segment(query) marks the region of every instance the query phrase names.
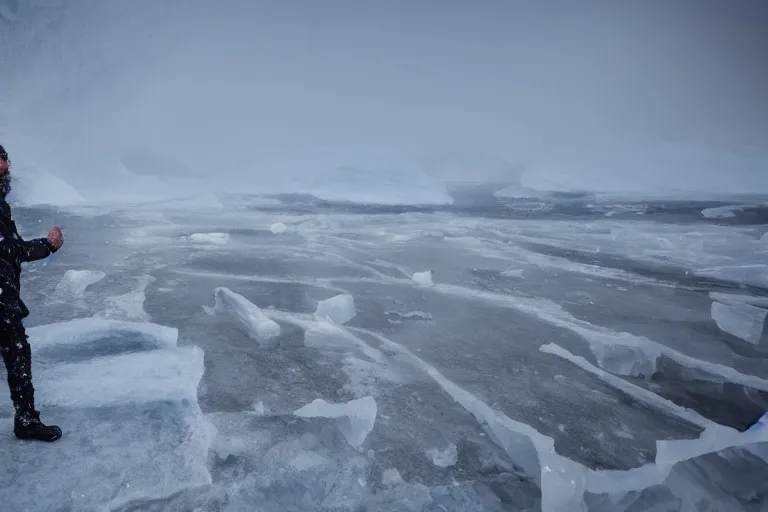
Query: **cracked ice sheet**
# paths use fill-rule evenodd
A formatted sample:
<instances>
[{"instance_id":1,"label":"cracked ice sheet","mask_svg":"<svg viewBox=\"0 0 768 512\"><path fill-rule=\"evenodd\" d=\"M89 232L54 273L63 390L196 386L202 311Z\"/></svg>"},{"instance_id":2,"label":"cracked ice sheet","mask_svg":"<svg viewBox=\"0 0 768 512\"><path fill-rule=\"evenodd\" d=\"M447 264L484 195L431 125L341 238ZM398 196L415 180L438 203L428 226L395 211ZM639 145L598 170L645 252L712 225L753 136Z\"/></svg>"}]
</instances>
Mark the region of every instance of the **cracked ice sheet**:
<instances>
[{"instance_id":1,"label":"cracked ice sheet","mask_svg":"<svg viewBox=\"0 0 768 512\"><path fill-rule=\"evenodd\" d=\"M755 254L766 254L768 246L755 236L751 228L709 225L683 225L648 222L562 222L555 225L551 222L533 221L525 224L528 235L521 235L514 230L499 228L511 241L543 243L566 249L575 249L590 253L614 254L636 260L681 268L703 277L712 277L739 284L746 284L766 288L768 284L768 264L755 263Z\"/></svg>"}]
</instances>

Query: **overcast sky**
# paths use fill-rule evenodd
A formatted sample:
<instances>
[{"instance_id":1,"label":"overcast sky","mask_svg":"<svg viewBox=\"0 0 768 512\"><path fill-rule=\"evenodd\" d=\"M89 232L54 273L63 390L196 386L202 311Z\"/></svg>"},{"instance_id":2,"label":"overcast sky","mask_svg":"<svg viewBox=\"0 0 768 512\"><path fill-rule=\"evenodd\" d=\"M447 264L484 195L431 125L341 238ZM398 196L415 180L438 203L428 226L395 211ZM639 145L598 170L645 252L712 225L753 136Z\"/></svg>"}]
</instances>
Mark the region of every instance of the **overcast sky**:
<instances>
[{"instance_id":1,"label":"overcast sky","mask_svg":"<svg viewBox=\"0 0 768 512\"><path fill-rule=\"evenodd\" d=\"M440 146L469 146L521 160L571 147L593 147L621 137L660 137L736 147L742 144L768 146L768 2L759 0L477 1L221 1L181 0L116 2L47 0L35 3L65 7L41 9L5 0L16 20L4 34L5 75L0 82L4 110L20 130L51 147L64 140L81 158L86 148L165 147L204 159L242 163L274 148L297 148L314 143L374 143L419 150Z\"/></svg>"}]
</instances>

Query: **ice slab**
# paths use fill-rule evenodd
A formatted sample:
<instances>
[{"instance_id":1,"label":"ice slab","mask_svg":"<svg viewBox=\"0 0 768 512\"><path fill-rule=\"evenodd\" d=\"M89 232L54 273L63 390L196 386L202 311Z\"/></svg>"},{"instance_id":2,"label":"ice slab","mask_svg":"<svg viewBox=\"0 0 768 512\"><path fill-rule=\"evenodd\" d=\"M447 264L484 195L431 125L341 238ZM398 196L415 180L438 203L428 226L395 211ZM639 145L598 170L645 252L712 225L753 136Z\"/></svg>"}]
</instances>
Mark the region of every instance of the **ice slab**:
<instances>
[{"instance_id":1,"label":"ice slab","mask_svg":"<svg viewBox=\"0 0 768 512\"><path fill-rule=\"evenodd\" d=\"M82 297L87 287L103 279L106 275L103 271L80 270L68 270L56 287L56 293L60 296L68 296Z\"/></svg>"},{"instance_id":2,"label":"ice slab","mask_svg":"<svg viewBox=\"0 0 768 512\"><path fill-rule=\"evenodd\" d=\"M276 235L282 234L286 232L287 231L287 227L284 223L280 222L276 222L276 223L271 224L270 229L271 232Z\"/></svg>"},{"instance_id":3,"label":"ice slab","mask_svg":"<svg viewBox=\"0 0 768 512\"><path fill-rule=\"evenodd\" d=\"M340 431L349 444L356 449L360 449L366 438L373 428L375 423L377 412L377 406L374 397L370 396L339 404L329 403L322 399L317 399L294 412L298 416L308 418L322 417L327 418L340 418L344 419L338 425Z\"/></svg>"},{"instance_id":4,"label":"ice slab","mask_svg":"<svg viewBox=\"0 0 768 512\"><path fill-rule=\"evenodd\" d=\"M43 361L71 361L103 355L112 355L120 353L161 348L172 348L177 346L178 329L151 323L140 323L99 318L83 318L69 321L32 327L27 329L33 355Z\"/></svg>"},{"instance_id":5,"label":"ice slab","mask_svg":"<svg viewBox=\"0 0 768 512\"><path fill-rule=\"evenodd\" d=\"M188 241L193 243L200 244L225 245L228 243L230 236L228 233L194 233L188 237Z\"/></svg>"},{"instance_id":6,"label":"ice slab","mask_svg":"<svg viewBox=\"0 0 768 512\"><path fill-rule=\"evenodd\" d=\"M333 297L318 302L315 314L316 318L325 319L339 325L346 323L356 316L356 309L353 295L347 294L340 294Z\"/></svg>"},{"instance_id":7,"label":"ice slab","mask_svg":"<svg viewBox=\"0 0 768 512\"><path fill-rule=\"evenodd\" d=\"M145 352L102 357L80 362L49 365L37 364L35 377L36 399L41 407L54 406L73 408L98 407L164 400L179 401L185 400L197 402L197 386L203 374L203 351L196 347L178 347L171 349L161 349Z\"/></svg>"},{"instance_id":8,"label":"ice slab","mask_svg":"<svg viewBox=\"0 0 768 512\"><path fill-rule=\"evenodd\" d=\"M433 277L433 271L431 270L421 272L417 272L412 275L413 282L420 286L434 286Z\"/></svg>"},{"instance_id":9,"label":"ice slab","mask_svg":"<svg viewBox=\"0 0 768 512\"><path fill-rule=\"evenodd\" d=\"M212 483L207 464L212 432L197 404L197 388L204 371L202 351L196 347L176 347L178 330L164 326L95 318L87 318L29 328L28 332L34 356L36 399L46 418L62 427L65 436L55 444L20 443L12 438L12 419L7 416L0 421L0 480L0 498L8 509L46 512L52 510L114 510L134 500L163 498L188 488ZM11 410L7 392L0 395L0 410Z\"/></svg>"},{"instance_id":10,"label":"ice slab","mask_svg":"<svg viewBox=\"0 0 768 512\"><path fill-rule=\"evenodd\" d=\"M27 332L32 342L32 351L56 344L68 344L81 343L98 338L106 338L111 334L127 332L141 334L156 339L159 347L169 347L176 346L178 337L178 329L153 323L136 322L98 318L82 318L63 322L48 324L27 328Z\"/></svg>"},{"instance_id":11,"label":"ice slab","mask_svg":"<svg viewBox=\"0 0 768 512\"><path fill-rule=\"evenodd\" d=\"M711 316L721 330L739 338L753 345L759 344L763 335L765 320L768 314L768 310L759 308L748 304L725 304L714 301L711 306Z\"/></svg>"},{"instance_id":12,"label":"ice slab","mask_svg":"<svg viewBox=\"0 0 768 512\"><path fill-rule=\"evenodd\" d=\"M226 313L234 317L252 338L263 344L278 336L281 331L279 324L267 317L260 308L244 297L224 287L214 288L214 306L205 310L209 313Z\"/></svg>"}]
</instances>

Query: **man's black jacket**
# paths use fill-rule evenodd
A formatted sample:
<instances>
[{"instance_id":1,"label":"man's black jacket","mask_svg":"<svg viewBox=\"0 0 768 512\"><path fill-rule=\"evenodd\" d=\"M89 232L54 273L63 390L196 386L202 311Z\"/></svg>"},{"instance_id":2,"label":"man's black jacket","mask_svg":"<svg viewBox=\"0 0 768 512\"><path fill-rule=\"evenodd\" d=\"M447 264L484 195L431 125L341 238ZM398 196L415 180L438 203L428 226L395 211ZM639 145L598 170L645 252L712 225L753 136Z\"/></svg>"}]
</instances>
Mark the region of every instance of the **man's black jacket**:
<instances>
[{"instance_id":1,"label":"man's black jacket","mask_svg":"<svg viewBox=\"0 0 768 512\"><path fill-rule=\"evenodd\" d=\"M56 251L46 238L40 238L24 241L18 233L17 228L12 216L10 207L4 198L0 198L0 323L6 324L19 321L29 315L29 311L20 296L21 263L43 259Z\"/></svg>"}]
</instances>

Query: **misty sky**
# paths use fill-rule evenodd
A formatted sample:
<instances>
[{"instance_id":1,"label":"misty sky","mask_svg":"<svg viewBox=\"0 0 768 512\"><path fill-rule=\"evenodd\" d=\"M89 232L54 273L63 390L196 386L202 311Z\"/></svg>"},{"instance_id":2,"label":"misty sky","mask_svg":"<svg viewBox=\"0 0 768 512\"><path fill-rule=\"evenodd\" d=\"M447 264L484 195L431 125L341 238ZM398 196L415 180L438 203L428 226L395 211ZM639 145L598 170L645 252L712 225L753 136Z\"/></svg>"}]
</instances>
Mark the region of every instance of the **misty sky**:
<instances>
[{"instance_id":1,"label":"misty sky","mask_svg":"<svg viewBox=\"0 0 768 512\"><path fill-rule=\"evenodd\" d=\"M87 148L150 146L170 148L198 158L242 164L259 153L320 143L374 143L419 150L437 147L467 146L521 161L572 147L593 146L626 137L672 138L734 147L743 144L768 147L768 1L466 1L327 1L299 2L201 1L65 2L49 0L41 4L66 5L61 10L14 7L16 32L8 30L3 50L11 78L3 77L0 98L16 126L61 151L61 140L81 157Z\"/></svg>"}]
</instances>

